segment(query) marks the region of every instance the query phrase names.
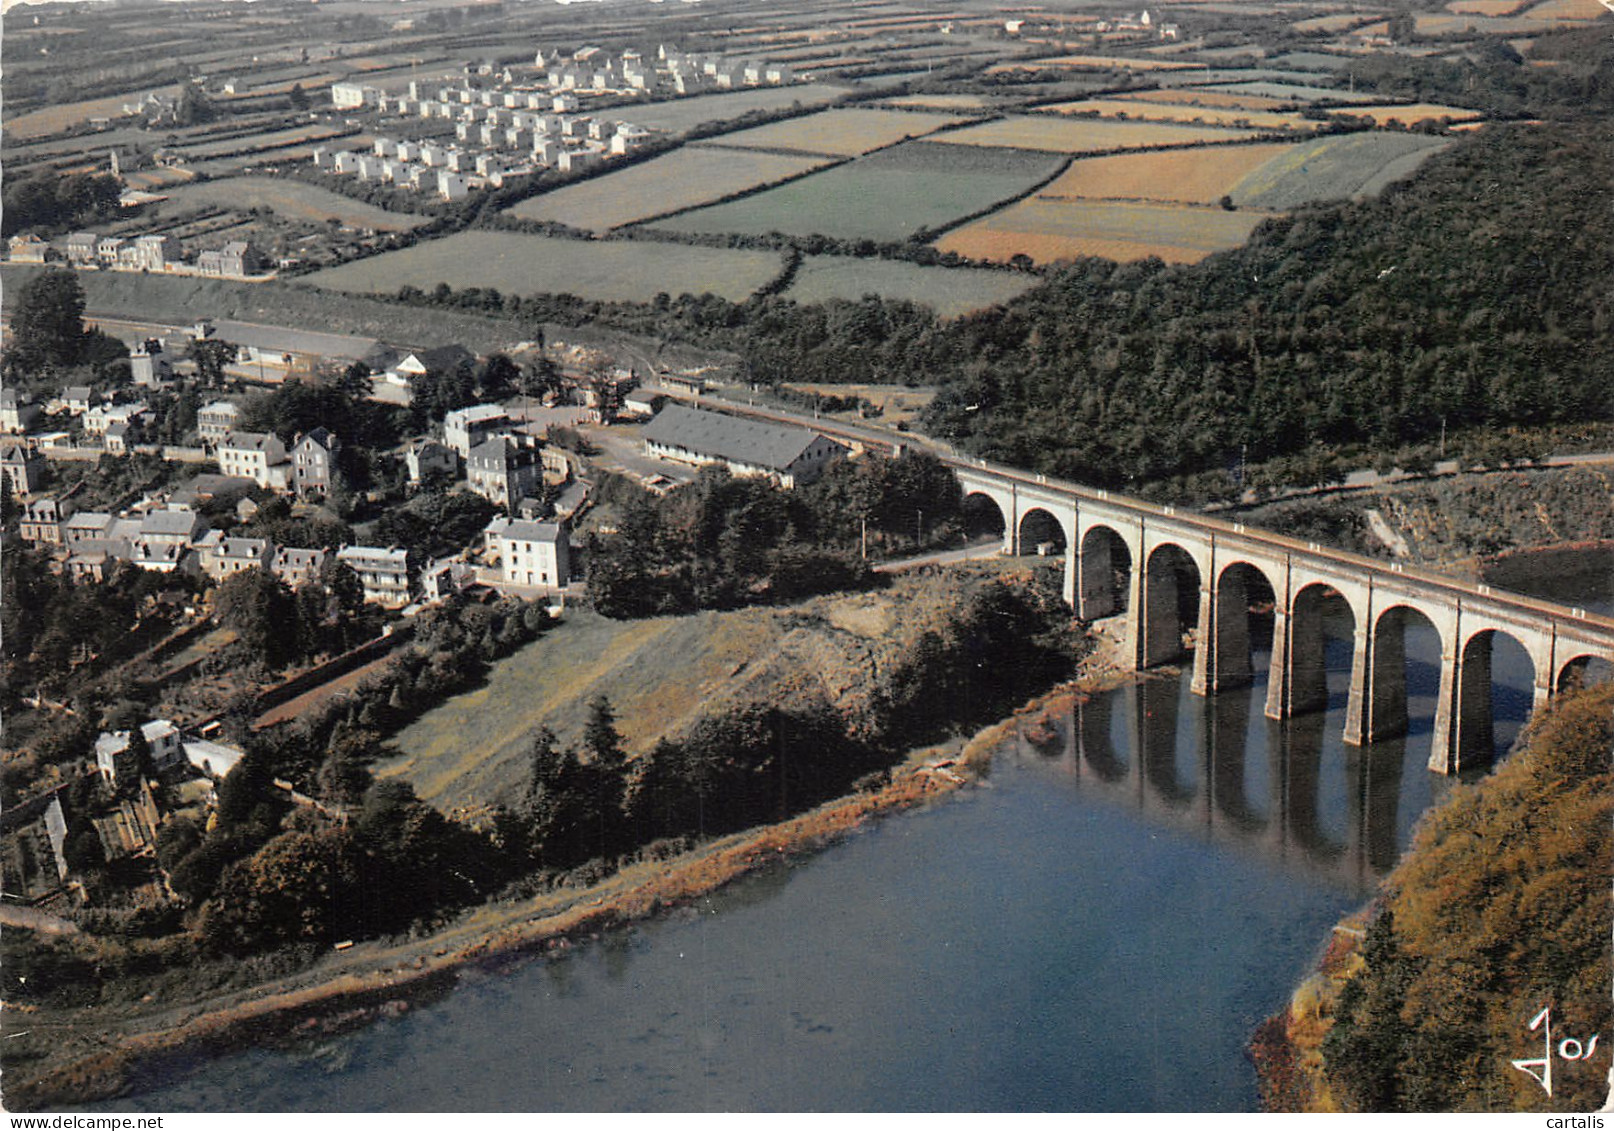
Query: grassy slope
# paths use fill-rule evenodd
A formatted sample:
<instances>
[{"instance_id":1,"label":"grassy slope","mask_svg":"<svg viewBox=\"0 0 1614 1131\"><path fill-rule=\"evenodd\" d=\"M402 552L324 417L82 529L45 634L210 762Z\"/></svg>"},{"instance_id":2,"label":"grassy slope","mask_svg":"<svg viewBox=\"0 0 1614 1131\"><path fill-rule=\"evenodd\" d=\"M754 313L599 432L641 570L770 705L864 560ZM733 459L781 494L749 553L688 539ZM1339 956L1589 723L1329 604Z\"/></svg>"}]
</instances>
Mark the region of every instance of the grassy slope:
<instances>
[{"instance_id":1,"label":"grassy slope","mask_svg":"<svg viewBox=\"0 0 1614 1131\"><path fill-rule=\"evenodd\" d=\"M676 737L702 717L730 703L765 702L783 706L825 700L851 719L867 718L877 677L919 633L954 606L972 577L1006 568L992 563L934 578L904 577L884 591L824 598L788 608L763 608L618 622L584 610L568 611L563 625L495 666L485 684L429 711L395 738L399 756L377 767L377 775L409 779L423 799L445 810L514 801L527 781L526 753L533 729L547 724L564 743L579 740L593 696L609 697L630 755L649 749L661 735Z\"/></svg>"}]
</instances>

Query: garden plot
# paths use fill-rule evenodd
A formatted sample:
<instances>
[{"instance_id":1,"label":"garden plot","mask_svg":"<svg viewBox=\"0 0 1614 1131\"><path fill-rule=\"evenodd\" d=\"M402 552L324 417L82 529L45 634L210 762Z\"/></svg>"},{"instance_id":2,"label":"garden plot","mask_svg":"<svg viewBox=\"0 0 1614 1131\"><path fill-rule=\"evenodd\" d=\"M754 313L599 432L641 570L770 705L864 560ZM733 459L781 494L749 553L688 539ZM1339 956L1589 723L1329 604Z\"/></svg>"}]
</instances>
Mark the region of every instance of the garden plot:
<instances>
[{"instance_id":1,"label":"garden plot","mask_svg":"<svg viewBox=\"0 0 1614 1131\"><path fill-rule=\"evenodd\" d=\"M959 146L999 147L1072 154L1199 144L1218 141L1230 141L1259 136L1260 130L1177 125L1161 123L1072 118L1048 115L1012 117L951 131L936 138L937 143Z\"/></svg>"},{"instance_id":2,"label":"garden plot","mask_svg":"<svg viewBox=\"0 0 1614 1131\"><path fill-rule=\"evenodd\" d=\"M839 108L724 135L720 139L721 146L754 149L786 150L830 156L856 156L908 139L916 138L969 119L947 114L859 108Z\"/></svg>"}]
</instances>

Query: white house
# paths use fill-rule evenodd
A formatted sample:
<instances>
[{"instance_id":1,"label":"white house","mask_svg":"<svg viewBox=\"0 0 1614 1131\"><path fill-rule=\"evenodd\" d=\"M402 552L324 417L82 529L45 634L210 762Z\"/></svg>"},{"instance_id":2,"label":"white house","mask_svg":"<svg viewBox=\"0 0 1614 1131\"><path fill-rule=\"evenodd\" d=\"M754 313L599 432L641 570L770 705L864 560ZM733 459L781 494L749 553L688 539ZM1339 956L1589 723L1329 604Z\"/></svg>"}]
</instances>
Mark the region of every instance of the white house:
<instances>
[{"instance_id":1,"label":"white house","mask_svg":"<svg viewBox=\"0 0 1614 1131\"><path fill-rule=\"evenodd\" d=\"M564 523L548 523L499 517L493 520L485 530L487 549L498 557L498 580L504 584L556 590L564 588L569 580L569 533Z\"/></svg>"}]
</instances>

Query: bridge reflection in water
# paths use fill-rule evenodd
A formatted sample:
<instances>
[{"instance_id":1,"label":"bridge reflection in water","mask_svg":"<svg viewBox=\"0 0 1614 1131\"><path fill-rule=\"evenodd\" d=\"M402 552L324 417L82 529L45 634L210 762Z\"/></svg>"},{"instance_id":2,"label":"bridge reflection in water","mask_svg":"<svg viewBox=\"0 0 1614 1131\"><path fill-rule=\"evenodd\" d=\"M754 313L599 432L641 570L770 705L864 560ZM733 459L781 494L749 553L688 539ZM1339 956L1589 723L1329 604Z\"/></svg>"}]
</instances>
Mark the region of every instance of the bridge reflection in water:
<instances>
[{"instance_id":1,"label":"bridge reflection in water","mask_svg":"<svg viewBox=\"0 0 1614 1131\"><path fill-rule=\"evenodd\" d=\"M1188 672L1147 675L1126 686L1071 701L1068 706L1022 723L1011 745L1016 755L1057 764L1080 792L1139 810L1147 820L1236 851L1264 856L1284 871L1297 871L1364 895L1397 863L1418 816L1455 781L1426 768L1439 685L1438 641L1414 633L1408 645L1408 729L1399 736L1360 746L1343 743L1340 719L1347 706L1351 657L1344 641L1330 641L1325 660L1327 707L1278 721L1266 716L1263 676L1208 698L1191 693ZM1529 711L1528 675L1511 662L1499 677L1525 685L1499 707L1500 724L1511 734Z\"/></svg>"}]
</instances>

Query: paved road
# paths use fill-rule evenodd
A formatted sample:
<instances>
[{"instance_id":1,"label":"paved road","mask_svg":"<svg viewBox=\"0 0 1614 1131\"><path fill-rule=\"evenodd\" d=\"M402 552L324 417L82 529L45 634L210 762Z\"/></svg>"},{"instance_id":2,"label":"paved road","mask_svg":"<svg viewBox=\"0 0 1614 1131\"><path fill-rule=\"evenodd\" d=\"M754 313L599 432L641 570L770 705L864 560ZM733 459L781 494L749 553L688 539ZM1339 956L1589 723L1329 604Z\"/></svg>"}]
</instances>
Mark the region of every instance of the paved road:
<instances>
[{"instance_id":1,"label":"paved road","mask_svg":"<svg viewBox=\"0 0 1614 1131\"><path fill-rule=\"evenodd\" d=\"M1002 553L1002 538L995 537L960 549L930 553L883 563L872 567L874 573L894 573L930 565L940 565L996 557Z\"/></svg>"}]
</instances>

